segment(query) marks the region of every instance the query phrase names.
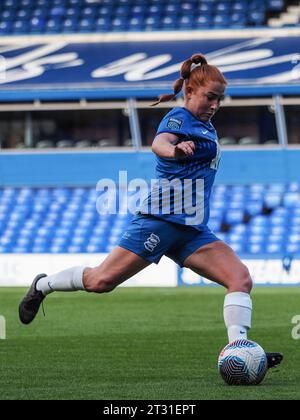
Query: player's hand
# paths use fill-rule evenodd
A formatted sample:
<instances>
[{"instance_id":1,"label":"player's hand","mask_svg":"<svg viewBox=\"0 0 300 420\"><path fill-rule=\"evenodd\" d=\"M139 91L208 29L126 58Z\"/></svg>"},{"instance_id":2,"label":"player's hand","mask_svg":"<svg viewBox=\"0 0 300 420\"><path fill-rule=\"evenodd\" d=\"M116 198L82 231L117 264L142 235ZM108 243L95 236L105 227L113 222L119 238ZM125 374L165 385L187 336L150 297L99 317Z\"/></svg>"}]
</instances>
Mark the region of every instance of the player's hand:
<instances>
[{"instance_id":1,"label":"player's hand","mask_svg":"<svg viewBox=\"0 0 300 420\"><path fill-rule=\"evenodd\" d=\"M195 145L193 141L187 141L185 142L179 143L179 144L175 146L174 153L174 157L177 158L182 158L189 157L193 155L195 151Z\"/></svg>"}]
</instances>

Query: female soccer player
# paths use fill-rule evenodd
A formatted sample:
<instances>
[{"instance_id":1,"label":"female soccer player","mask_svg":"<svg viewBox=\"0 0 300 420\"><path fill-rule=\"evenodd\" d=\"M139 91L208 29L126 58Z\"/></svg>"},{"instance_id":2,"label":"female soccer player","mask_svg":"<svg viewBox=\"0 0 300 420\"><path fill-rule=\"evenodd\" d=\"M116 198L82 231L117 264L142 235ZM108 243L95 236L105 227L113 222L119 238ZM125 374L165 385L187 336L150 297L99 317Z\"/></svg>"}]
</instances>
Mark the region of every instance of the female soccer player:
<instances>
[{"instance_id":1,"label":"female soccer player","mask_svg":"<svg viewBox=\"0 0 300 420\"><path fill-rule=\"evenodd\" d=\"M207 226L209 215L209 200L220 157L217 134L211 120L219 109L227 83L222 73L214 66L208 64L206 58L199 53L184 62L181 68L180 77L174 84L174 93L170 95L161 95L159 102L171 100L184 88L184 106L175 108L166 115L159 126L152 148L157 160L158 185L154 188L123 236L119 244L99 267L94 268L74 267L49 277L44 274L38 275L20 305L19 312L21 323L28 324L34 319L44 298L53 291L74 291L81 290L98 293L110 292L116 287L152 263L158 263L164 254L183 267L189 268L198 274L224 286L227 290L224 305L224 318L228 333L229 342L239 339L246 339L251 325L252 302L250 296L252 281L248 270L231 248L215 236ZM171 197L168 209L162 204L162 199L167 193Z\"/></svg>"}]
</instances>

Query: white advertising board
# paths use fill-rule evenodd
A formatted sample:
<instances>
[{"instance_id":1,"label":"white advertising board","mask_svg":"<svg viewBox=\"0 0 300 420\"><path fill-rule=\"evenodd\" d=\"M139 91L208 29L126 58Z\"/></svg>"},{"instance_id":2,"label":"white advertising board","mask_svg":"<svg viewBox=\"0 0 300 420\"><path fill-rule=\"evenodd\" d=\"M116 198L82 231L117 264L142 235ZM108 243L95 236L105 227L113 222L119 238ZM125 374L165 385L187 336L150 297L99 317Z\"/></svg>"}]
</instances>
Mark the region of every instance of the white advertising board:
<instances>
[{"instance_id":1,"label":"white advertising board","mask_svg":"<svg viewBox=\"0 0 300 420\"><path fill-rule=\"evenodd\" d=\"M0 256L0 286L12 287L17 286L27 286L31 284L34 277L40 273L53 274L68 268L75 266L81 266L94 267L100 264L104 260L107 255L103 254L34 254L20 255L7 254ZM153 264L127 281L123 286L139 287L137 286L150 287L175 287L177 284L177 268L174 262L165 257L163 257L159 265Z\"/></svg>"},{"instance_id":2,"label":"white advertising board","mask_svg":"<svg viewBox=\"0 0 300 420\"><path fill-rule=\"evenodd\" d=\"M40 273L53 274L73 266L81 266L94 267L100 264L108 254L23 254L6 254L0 256L0 286L5 287L26 287L31 284L34 277ZM199 276L188 269L181 269L170 259L163 257L159 265L153 264L148 267L124 283L123 285L129 287L167 287L186 286L209 285L213 283ZM249 269L255 285L300 285L300 260L294 260L291 265L291 269L289 273L285 271L281 260L243 260Z\"/></svg>"}]
</instances>

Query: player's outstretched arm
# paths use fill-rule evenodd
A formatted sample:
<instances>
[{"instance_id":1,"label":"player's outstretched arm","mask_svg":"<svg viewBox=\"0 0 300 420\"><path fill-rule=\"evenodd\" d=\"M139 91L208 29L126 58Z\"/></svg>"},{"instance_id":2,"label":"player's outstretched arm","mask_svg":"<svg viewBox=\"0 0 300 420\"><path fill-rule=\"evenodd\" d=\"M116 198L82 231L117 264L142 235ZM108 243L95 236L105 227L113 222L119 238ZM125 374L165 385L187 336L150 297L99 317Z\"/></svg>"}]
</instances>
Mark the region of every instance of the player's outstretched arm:
<instances>
[{"instance_id":1,"label":"player's outstretched arm","mask_svg":"<svg viewBox=\"0 0 300 420\"><path fill-rule=\"evenodd\" d=\"M193 141L189 141L178 143L178 138L176 135L169 133L162 133L157 136L154 140L152 147L152 151L158 156L164 158L176 158L178 159L188 157L193 155L195 150L195 145Z\"/></svg>"}]
</instances>

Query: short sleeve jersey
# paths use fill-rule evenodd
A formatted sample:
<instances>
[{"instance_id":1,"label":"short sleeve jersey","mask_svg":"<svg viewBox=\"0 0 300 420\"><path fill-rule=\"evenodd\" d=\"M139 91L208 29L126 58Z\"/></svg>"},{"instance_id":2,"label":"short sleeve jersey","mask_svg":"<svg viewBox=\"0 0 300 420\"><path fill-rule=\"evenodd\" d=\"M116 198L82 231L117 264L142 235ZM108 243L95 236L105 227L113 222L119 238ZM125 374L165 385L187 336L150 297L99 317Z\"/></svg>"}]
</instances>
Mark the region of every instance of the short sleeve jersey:
<instances>
[{"instance_id":1,"label":"short sleeve jersey","mask_svg":"<svg viewBox=\"0 0 300 420\"><path fill-rule=\"evenodd\" d=\"M209 217L209 201L220 157L220 152L216 130L210 121L206 123L197 118L187 108L176 107L165 116L158 127L157 135L163 133L172 133L178 137L178 143L185 141L193 141L195 145L195 151L193 156L179 159L175 158L163 158L156 155L156 180L152 182L151 192L141 205L140 212L144 214L150 214L170 222L192 226L200 231L207 224Z\"/></svg>"}]
</instances>

